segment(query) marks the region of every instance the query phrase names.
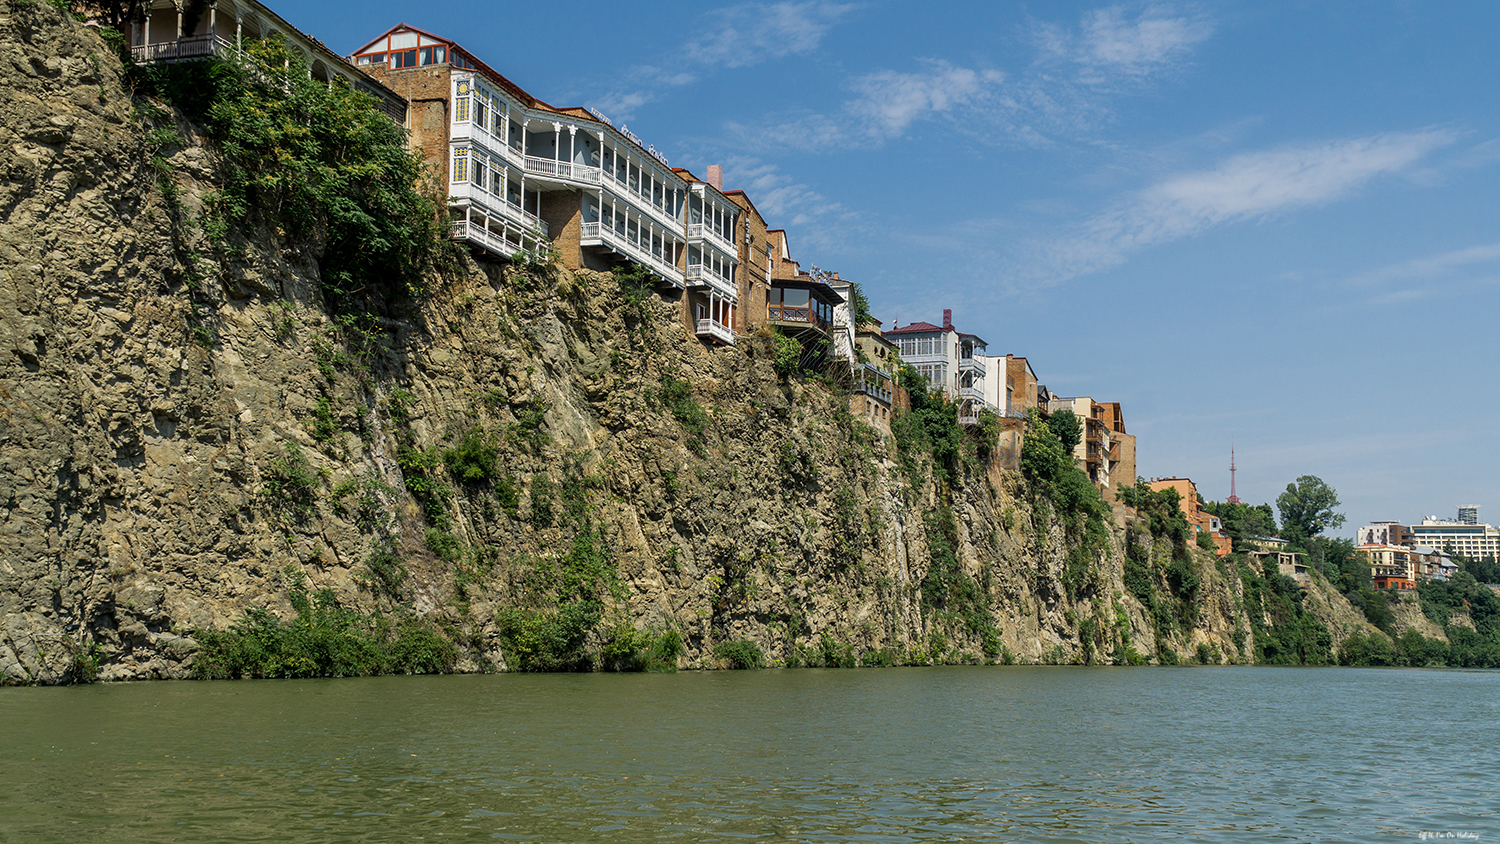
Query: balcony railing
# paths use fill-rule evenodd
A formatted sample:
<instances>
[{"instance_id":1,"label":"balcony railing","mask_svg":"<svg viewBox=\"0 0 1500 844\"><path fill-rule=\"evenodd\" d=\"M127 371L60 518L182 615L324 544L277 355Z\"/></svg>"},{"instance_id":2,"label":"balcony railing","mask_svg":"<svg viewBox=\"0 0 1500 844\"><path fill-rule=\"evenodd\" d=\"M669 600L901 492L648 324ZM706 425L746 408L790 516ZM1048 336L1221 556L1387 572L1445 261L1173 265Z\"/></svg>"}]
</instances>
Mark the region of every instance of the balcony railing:
<instances>
[{"instance_id":1,"label":"balcony railing","mask_svg":"<svg viewBox=\"0 0 1500 844\"><path fill-rule=\"evenodd\" d=\"M733 344L735 340L734 333L726 326L712 319L698 319L696 323L696 333L700 336L708 336L728 344Z\"/></svg>"},{"instance_id":2,"label":"balcony railing","mask_svg":"<svg viewBox=\"0 0 1500 844\"><path fill-rule=\"evenodd\" d=\"M601 171L603 183L612 189L614 193L633 207L650 215L658 222L675 232L681 232L683 224L681 218L668 213L665 209L656 207L655 203L630 188L627 183L617 179L612 171L605 169Z\"/></svg>"},{"instance_id":3,"label":"balcony railing","mask_svg":"<svg viewBox=\"0 0 1500 844\"><path fill-rule=\"evenodd\" d=\"M599 167L526 155L524 167L527 173L591 184L599 184L601 179Z\"/></svg>"},{"instance_id":4,"label":"balcony railing","mask_svg":"<svg viewBox=\"0 0 1500 844\"><path fill-rule=\"evenodd\" d=\"M493 253L509 257L524 249L535 249L540 243L533 233L522 229L504 227L502 231L496 232L477 222L460 219L453 221L451 228L451 236L456 239L471 242Z\"/></svg>"},{"instance_id":5,"label":"balcony railing","mask_svg":"<svg viewBox=\"0 0 1500 844\"><path fill-rule=\"evenodd\" d=\"M967 415L961 412L958 418L959 425L979 425L979 418L977 414Z\"/></svg>"},{"instance_id":6,"label":"balcony railing","mask_svg":"<svg viewBox=\"0 0 1500 844\"><path fill-rule=\"evenodd\" d=\"M683 272L645 248L631 242L628 238L597 222L586 222L581 225L580 245L589 246L605 246L630 259L652 270L669 282L684 287Z\"/></svg>"},{"instance_id":7,"label":"balcony railing","mask_svg":"<svg viewBox=\"0 0 1500 844\"><path fill-rule=\"evenodd\" d=\"M959 372L968 371L976 372L981 376L986 375L986 367L983 361L977 358L971 357L959 358Z\"/></svg>"},{"instance_id":8,"label":"balcony railing","mask_svg":"<svg viewBox=\"0 0 1500 844\"><path fill-rule=\"evenodd\" d=\"M142 63L167 62L203 58L227 53L235 49L234 42L215 34L206 34L185 37L175 40L132 46L132 54L136 61Z\"/></svg>"},{"instance_id":9,"label":"balcony railing","mask_svg":"<svg viewBox=\"0 0 1500 844\"><path fill-rule=\"evenodd\" d=\"M893 391L883 386L880 381L870 381L866 380L860 382L857 388L859 392L862 392L889 405L893 400Z\"/></svg>"},{"instance_id":10,"label":"balcony railing","mask_svg":"<svg viewBox=\"0 0 1500 844\"><path fill-rule=\"evenodd\" d=\"M521 226L534 229L543 237L549 236L548 226L541 218L522 209L477 185L472 183L452 183L450 187L450 199L468 200L477 209L488 215L503 217Z\"/></svg>"},{"instance_id":11,"label":"balcony railing","mask_svg":"<svg viewBox=\"0 0 1500 844\"><path fill-rule=\"evenodd\" d=\"M732 298L737 298L737 291L732 281L713 271L707 264L689 264L686 273L686 279L690 284L697 283L709 286L726 296Z\"/></svg>"},{"instance_id":12,"label":"balcony railing","mask_svg":"<svg viewBox=\"0 0 1500 844\"><path fill-rule=\"evenodd\" d=\"M985 401L984 389L972 387L960 387L959 392L960 398L972 400L982 403Z\"/></svg>"},{"instance_id":13,"label":"balcony railing","mask_svg":"<svg viewBox=\"0 0 1500 844\"><path fill-rule=\"evenodd\" d=\"M688 224L687 229L687 238L692 239L705 239L712 243L730 256L734 256L738 253L733 244L722 236L718 230L706 224Z\"/></svg>"},{"instance_id":14,"label":"balcony railing","mask_svg":"<svg viewBox=\"0 0 1500 844\"><path fill-rule=\"evenodd\" d=\"M774 322L782 322L803 323L827 330L826 326L820 321L816 312L811 306L799 306L769 305L767 320Z\"/></svg>"}]
</instances>

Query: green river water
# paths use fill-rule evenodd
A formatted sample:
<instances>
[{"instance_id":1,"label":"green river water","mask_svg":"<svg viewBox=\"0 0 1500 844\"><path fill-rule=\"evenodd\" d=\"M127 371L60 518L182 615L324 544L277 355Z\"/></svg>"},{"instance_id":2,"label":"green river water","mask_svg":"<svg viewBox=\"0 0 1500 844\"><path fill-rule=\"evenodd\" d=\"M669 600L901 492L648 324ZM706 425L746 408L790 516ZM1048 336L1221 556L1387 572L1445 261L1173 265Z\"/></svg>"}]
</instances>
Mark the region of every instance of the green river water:
<instances>
[{"instance_id":1,"label":"green river water","mask_svg":"<svg viewBox=\"0 0 1500 844\"><path fill-rule=\"evenodd\" d=\"M674 675L498 675L299 681L176 682L0 690L0 841L54 842L511 840L544 842L765 841L998 841L1043 842L1500 840L1500 672L1356 669L963 667L959 668L679 673Z\"/></svg>"}]
</instances>

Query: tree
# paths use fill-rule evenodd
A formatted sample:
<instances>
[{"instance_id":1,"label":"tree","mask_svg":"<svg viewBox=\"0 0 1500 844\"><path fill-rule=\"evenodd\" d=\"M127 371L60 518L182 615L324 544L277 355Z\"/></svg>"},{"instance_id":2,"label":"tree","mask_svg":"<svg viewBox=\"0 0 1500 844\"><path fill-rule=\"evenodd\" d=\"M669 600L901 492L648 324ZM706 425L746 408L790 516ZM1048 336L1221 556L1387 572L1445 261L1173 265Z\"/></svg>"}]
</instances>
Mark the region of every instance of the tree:
<instances>
[{"instance_id":1,"label":"tree","mask_svg":"<svg viewBox=\"0 0 1500 844\"><path fill-rule=\"evenodd\" d=\"M1288 539L1304 541L1321 533L1326 529L1340 527L1345 521L1345 515L1334 511L1340 504L1335 490L1318 477L1306 475L1298 478L1296 482L1288 485L1286 491L1277 497L1277 507Z\"/></svg>"},{"instance_id":2,"label":"tree","mask_svg":"<svg viewBox=\"0 0 1500 844\"><path fill-rule=\"evenodd\" d=\"M1072 410L1064 409L1051 414L1047 422L1053 433L1063 446L1064 450L1071 453L1082 439L1082 422Z\"/></svg>"}]
</instances>

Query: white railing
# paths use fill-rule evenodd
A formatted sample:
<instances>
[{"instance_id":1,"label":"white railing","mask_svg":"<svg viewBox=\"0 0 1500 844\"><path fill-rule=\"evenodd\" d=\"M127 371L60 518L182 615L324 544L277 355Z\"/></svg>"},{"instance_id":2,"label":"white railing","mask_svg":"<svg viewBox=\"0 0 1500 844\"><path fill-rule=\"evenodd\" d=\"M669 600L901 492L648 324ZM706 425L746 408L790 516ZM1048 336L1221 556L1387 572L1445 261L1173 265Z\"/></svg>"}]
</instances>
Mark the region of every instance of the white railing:
<instances>
[{"instance_id":1,"label":"white railing","mask_svg":"<svg viewBox=\"0 0 1500 844\"><path fill-rule=\"evenodd\" d=\"M698 282L714 288L722 294L733 299L737 299L737 291L732 281L713 271L707 264L689 264L686 273L686 278L689 283Z\"/></svg>"},{"instance_id":2,"label":"white railing","mask_svg":"<svg viewBox=\"0 0 1500 844\"><path fill-rule=\"evenodd\" d=\"M699 223L687 225L687 238L692 239L706 239L731 257L737 257L737 251L735 247L729 240L725 239L717 229L706 224Z\"/></svg>"},{"instance_id":3,"label":"white railing","mask_svg":"<svg viewBox=\"0 0 1500 844\"><path fill-rule=\"evenodd\" d=\"M234 49L234 42L213 33L186 37L175 40L132 46L132 53L136 61L144 63L173 61L202 58L217 55Z\"/></svg>"},{"instance_id":4,"label":"white railing","mask_svg":"<svg viewBox=\"0 0 1500 844\"><path fill-rule=\"evenodd\" d=\"M601 172L604 185L612 188L611 192L635 209L651 216L658 222L675 232L681 232L683 224L680 217L675 217L663 209L657 208L651 200L630 189L627 183L616 179L613 172L604 168Z\"/></svg>"},{"instance_id":5,"label":"white railing","mask_svg":"<svg viewBox=\"0 0 1500 844\"><path fill-rule=\"evenodd\" d=\"M960 425L979 425L979 419L978 415L966 415L960 414L958 417L958 421Z\"/></svg>"},{"instance_id":6,"label":"white railing","mask_svg":"<svg viewBox=\"0 0 1500 844\"><path fill-rule=\"evenodd\" d=\"M733 332L726 326L712 319L699 319L696 323L696 334L701 335L708 335L727 344L733 344L735 339Z\"/></svg>"},{"instance_id":7,"label":"white railing","mask_svg":"<svg viewBox=\"0 0 1500 844\"><path fill-rule=\"evenodd\" d=\"M581 224L580 245L604 245L634 261L651 269L668 281L684 287L683 272L655 255L649 250L635 244L609 227L603 226L598 222L585 222Z\"/></svg>"},{"instance_id":8,"label":"white railing","mask_svg":"<svg viewBox=\"0 0 1500 844\"><path fill-rule=\"evenodd\" d=\"M481 187L475 184L467 183L454 183L450 185L450 198L469 200L473 206L488 215L506 218L522 227L535 229L543 237L549 236L548 226L541 218L522 209Z\"/></svg>"},{"instance_id":9,"label":"white railing","mask_svg":"<svg viewBox=\"0 0 1500 844\"><path fill-rule=\"evenodd\" d=\"M984 392L981 388L969 387L960 387L959 394L962 399L967 399L977 401L982 403L986 400Z\"/></svg>"},{"instance_id":10,"label":"white railing","mask_svg":"<svg viewBox=\"0 0 1500 844\"><path fill-rule=\"evenodd\" d=\"M592 184L599 184L601 168L527 155L524 160L525 172L530 173Z\"/></svg>"},{"instance_id":11,"label":"white railing","mask_svg":"<svg viewBox=\"0 0 1500 844\"><path fill-rule=\"evenodd\" d=\"M986 374L986 367L983 361L977 358L971 357L960 358L959 365L960 371L967 370L974 371L980 374L981 376Z\"/></svg>"},{"instance_id":12,"label":"white railing","mask_svg":"<svg viewBox=\"0 0 1500 844\"><path fill-rule=\"evenodd\" d=\"M454 220L451 229L452 236L456 239L472 242L496 254L509 257L524 248L528 248L526 241L516 232L516 241L511 241L502 234L493 232L481 225L463 220ZM530 246L535 246L534 241Z\"/></svg>"}]
</instances>

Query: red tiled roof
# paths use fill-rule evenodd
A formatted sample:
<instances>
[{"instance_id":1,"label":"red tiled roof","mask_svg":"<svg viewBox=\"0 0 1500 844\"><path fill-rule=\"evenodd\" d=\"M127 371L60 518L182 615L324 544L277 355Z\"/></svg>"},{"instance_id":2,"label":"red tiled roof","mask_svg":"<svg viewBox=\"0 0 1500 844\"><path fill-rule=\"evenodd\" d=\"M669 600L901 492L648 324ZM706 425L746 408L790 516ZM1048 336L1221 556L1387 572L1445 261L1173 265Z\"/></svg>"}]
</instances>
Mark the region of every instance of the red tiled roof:
<instances>
[{"instance_id":1,"label":"red tiled roof","mask_svg":"<svg viewBox=\"0 0 1500 844\"><path fill-rule=\"evenodd\" d=\"M894 328L883 333L887 335L894 334L935 332L942 332L946 330L941 327L925 322L916 322L900 328Z\"/></svg>"}]
</instances>

